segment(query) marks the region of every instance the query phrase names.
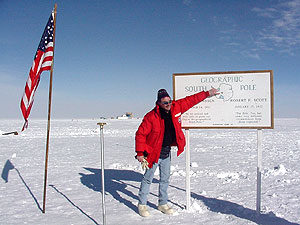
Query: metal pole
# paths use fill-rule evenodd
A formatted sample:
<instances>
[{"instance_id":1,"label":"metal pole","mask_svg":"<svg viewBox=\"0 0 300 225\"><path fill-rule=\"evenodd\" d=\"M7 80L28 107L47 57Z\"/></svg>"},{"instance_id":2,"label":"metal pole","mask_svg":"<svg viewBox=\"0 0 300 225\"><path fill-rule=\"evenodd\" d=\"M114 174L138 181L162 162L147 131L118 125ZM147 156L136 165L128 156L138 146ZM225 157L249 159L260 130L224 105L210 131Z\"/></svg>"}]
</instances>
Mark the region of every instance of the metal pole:
<instances>
[{"instance_id":1,"label":"metal pole","mask_svg":"<svg viewBox=\"0 0 300 225\"><path fill-rule=\"evenodd\" d=\"M257 131L257 191L256 208L256 212L259 216L261 209L261 179L262 161L262 131L263 130L259 129Z\"/></svg>"},{"instance_id":2,"label":"metal pole","mask_svg":"<svg viewBox=\"0 0 300 225\"><path fill-rule=\"evenodd\" d=\"M105 189L104 172L104 139L103 128L106 123L98 123L96 124L100 126L100 138L101 156L101 173L102 191L102 203L103 221L103 225L106 225L106 217L105 200Z\"/></svg>"},{"instance_id":3,"label":"metal pole","mask_svg":"<svg viewBox=\"0 0 300 225\"><path fill-rule=\"evenodd\" d=\"M187 129L185 130L186 138L186 210L189 211L190 209L191 196L190 185L190 140L189 129Z\"/></svg>"}]
</instances>

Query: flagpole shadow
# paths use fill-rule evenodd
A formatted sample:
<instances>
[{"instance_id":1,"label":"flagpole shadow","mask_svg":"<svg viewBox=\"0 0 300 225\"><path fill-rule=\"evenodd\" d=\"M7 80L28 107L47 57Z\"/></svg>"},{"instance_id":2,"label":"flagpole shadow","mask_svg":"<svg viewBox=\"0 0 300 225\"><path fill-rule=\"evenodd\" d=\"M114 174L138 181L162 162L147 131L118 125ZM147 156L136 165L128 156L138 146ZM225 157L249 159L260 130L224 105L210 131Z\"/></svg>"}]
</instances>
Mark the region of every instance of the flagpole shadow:
<instances>
[{"instance_id":1,"label":"flagpole shadow","mask_svg":"<svg viewBox=\"0 0 300 225\"><path fill-rule=\"evenodd\" d=\"M29 187L26 183L22 176L21 175L18 169L16 167L15 169L17 172L20 178L27 189L34 200L38 208L41 212L43 211L38 202L36 198Z\"/></svg>"},{"instance_id":2,"label":"flagpole shadow","mask_svg":"<svg viewBox=\"0 0 300 225\"><path fill-rule=\"evenodd\" d=\"M6 184L8 181L9 172L14 169L14 165L9 161L11 160L7 160L2 171L1 176L2 178L5 182Z\"/></svg>"},{"instance_id":3,"label":"flagpole shadow","mask_svg":"<svg viewBox=\"0 0 300 225\"><path fill-rule=\"evenodd\" d=\"M64 197L70 204L76 208L83 214L91 220L97 225L101 225L98 222L86 213L78 206L74 203L62 192L55 187L55 185L48 185L51 187L58 193Z\"/></svg>"},{"instance_id":4,"label":"flagpole shadow","mask_svg":"<svg viewBox=\"0 0 300 225\"><path fill-rule=\"evenodd\" d=\"M6 184L8 182L9 172L14 169L17 173L22 182L34 200L39 210L42 212L42 210L38 202L36 197L34 195L29 187L23 178L20 172L10 161L11 160L7 160L4 167L2 171L1 177L5 180Z\"/></svg>"}]
</instances>

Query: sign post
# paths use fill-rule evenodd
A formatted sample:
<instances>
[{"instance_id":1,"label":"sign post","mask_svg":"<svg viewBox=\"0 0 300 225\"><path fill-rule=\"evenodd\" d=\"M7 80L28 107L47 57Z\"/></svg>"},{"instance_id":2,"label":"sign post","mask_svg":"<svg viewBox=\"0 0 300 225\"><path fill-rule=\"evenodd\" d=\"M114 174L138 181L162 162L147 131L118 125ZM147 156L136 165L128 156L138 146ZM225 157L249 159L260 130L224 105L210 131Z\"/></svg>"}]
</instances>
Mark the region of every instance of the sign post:
<instances>
[{"instance_id":1,"label":"sign post","mask_svg":"<svg viewBox=\"0 0 300 225\"><path fill-rule=\"evenodd\" d=\"M106 225L106 217L105 200L105 187L104 170L104 139L103 128L106 123L98 123L96 124L100 126L100 139L101 157L101 175L102 193L102 203L103 221L103 225Z\"/></svg>"},{"instance_id":2,"label":"sign post","mask_svg":"<svg viewBox=\"0 0 300 225\"><path fill-rule=\"evenodd\" d=\"M260 214L261 208L261 180L262 162L262 131L263 130L259 129L257 131L257 191L256 208L256 213L259 214Z\"/></svg>"},{"instance_id":3,"label":"sign post","mask_svg":"<svg viewBox=\"0 0 300 225\"><path fill-rule=\"evenodd\" d=\"M191 166L190 159L190 140L189 129L187 129L185 130L186 142L186 175L186 210L189 211L191 203L190 204L191 199L190 182L190 164Z\"/></svg>"},{"instance_id":4,"label":"sign post","mask_svg":"<svg viewBox=\"0 0 300 225\"><path fill-rule=\"evenodd\" d=\"M204 100L190 109L182 115L182 128L186 130L186 138L187 142L186 151L186 179L187 211L190 206L190 156L189 129L257 129L257 185L256 208L257 213L260 213L261 203L261 181L262 159L262 129L274 129L273 73L272 69L263 71L240 71L218 72L196 73L183 73L173 74L173 92L175 100L203 91L207 91L212 88L216 88L220 94Z\"/></svg>"}]
</instances>

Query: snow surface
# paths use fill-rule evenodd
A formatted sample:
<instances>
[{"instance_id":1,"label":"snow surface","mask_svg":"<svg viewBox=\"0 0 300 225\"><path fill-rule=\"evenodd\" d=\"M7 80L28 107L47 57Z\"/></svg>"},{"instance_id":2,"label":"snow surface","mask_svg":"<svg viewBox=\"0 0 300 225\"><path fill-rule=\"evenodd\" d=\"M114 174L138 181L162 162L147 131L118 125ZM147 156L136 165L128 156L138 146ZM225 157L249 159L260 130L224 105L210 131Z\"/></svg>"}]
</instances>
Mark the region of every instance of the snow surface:
<instances>
[{"instance_id":1,"label":"snow surface","mask_svg":"<svg viewBox=\"0 0 300 225\"><path fill-rule=\"evenodd\" d=\"M275 130L263 130L262 206L262 215L256 216L257 130L191 130L191 211L186 211L185 174L185 153L178 157L175 155L176 149L172 149L172 162L169 192L170 205L176 210L175 214L170 216L162 214L156 209L157 205L158 178L156 174L149 197L150 218L142 218L137 213L137 195L143 172L139 164L134 158L134 134L141 120L134 119L130 120L100 120L108 124L104 127L105 148L106 224L121 225L141 224L145 225L156 224L198 224L210 225L214 224L245 225L249 224L284 225L300 224L300 172L299 168L300 156L300 119L275 119ZM74 224L102 224L102 207L99 127L96 120L69 120L51 120L46 213L42 214L45 150L47 120L31 120L26 131L17 135L0 135L0 165L2 170L0 184L0 224L8 225L19 224L41 225ZM21 128L23 120L0 120L0 134L13 131Z\"/></svg>"}]
</instances>

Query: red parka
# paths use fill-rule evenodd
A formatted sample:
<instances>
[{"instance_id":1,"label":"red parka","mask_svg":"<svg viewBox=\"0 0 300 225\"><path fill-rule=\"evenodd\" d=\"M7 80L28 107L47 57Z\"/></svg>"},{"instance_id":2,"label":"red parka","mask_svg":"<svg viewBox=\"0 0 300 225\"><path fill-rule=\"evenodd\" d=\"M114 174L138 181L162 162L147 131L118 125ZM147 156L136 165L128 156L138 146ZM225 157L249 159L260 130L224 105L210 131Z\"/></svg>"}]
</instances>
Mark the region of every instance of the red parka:
<instances>
[{"instance_id":1,"label":"red parka","mask_svg":"<svg viewBox=\"0 0 300 225\"><path fill-rule=\"evenodd\" d=\"M135 140L135 150L138 156L142 156L144 151L148 152L147 160L149 164L150 169L153 165L153 164L158 162L162 146L164 135L164 121L161 117L158 104L156 107L145 115L142 122L139 127L136 133ZM172 146L178 146L177 157L183 152L186 143L185 138L181 126L181 115L185 112L192 107L205 99L209 96L209 92L202 91L198 93L172 102L171 111L171 117L174 125L176 137L176 142L172 144Z\"/></svg>"}]
</instances>

